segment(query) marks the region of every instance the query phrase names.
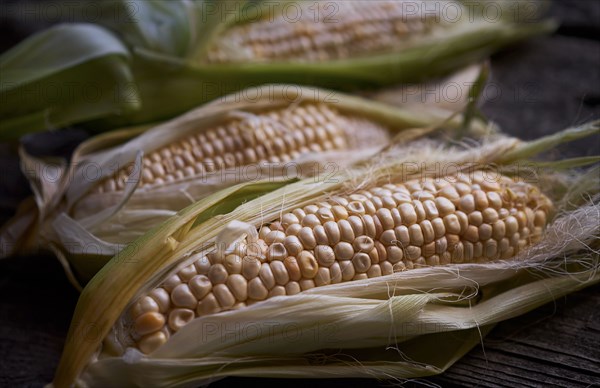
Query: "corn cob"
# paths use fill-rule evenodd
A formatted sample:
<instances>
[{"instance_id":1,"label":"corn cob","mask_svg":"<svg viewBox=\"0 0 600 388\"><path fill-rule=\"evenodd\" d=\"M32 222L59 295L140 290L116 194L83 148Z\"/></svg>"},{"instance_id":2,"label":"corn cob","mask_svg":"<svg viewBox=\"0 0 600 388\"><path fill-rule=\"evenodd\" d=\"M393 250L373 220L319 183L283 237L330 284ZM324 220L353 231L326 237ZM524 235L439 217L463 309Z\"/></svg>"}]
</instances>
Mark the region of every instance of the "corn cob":
<instances>
[{"instance_id":1,"label":"corn cob","mask_svg":"<svg viewBox=\"0 0 600 388\"><path fill-rule=\"evenodd\" d=\"M389 184L348 195L335 196L283 213L281 217L260 228L256 236L243 238L227 254L219 252L202 255L135 303L129 312L134 326L134 345L146 354L155 350L176 332L196 317L231 309L238 309L275 296L292 295L315 287L388 275L409 269L458 263L480 263L513 257L526 247L540 240L552 204L536 187L501 176L497 181L488 179L483 171L478 171L472 176L450 177L409 181L399 184Z\"/></svg>"},{"instance_id":2,"label":"corn cob","mask_svg":"<svg viewBox=\"0 0 600 388\"><path fill-rule=\"evenodd\" d=\"M285 12L278 12L273 20L267 20L235 26L229 29L211 45L207 55L207 63L219 63L277 61L321 62L353 58L398 50L406 47L409 43L450 26L441 14L427 13L420 6L417 13L413 3L412 12L407 12L408 1L380 1L320 2L307 1L294 3L298 17L291 22Z\"/></svg>"},{"instance_id":3,"label":"corn cob","mask_svg":"<svg viewBox=\"0 0 600 388\"><path fill-rule=\"evenodd\" d=\"M176 190L183 187L195 200L213 191L246 180L258 180L257 175L270 179L282 179L289 167L298 167L296 174L302 176L314 174L309 163L307 168L302 168L303 163L310 162L322 164L330 160L341 166L369 155L387 144L390 133L408 123L402 111L382 104L369 106L366 100L355 101L351 98L327 103L320 101L318 96L306 97L307 89L296 89L303 102L289 102L290 91L283 86L275 88L277 97L272 101L270 95L257 102L239 104L235 102L214 105L218 112L211 114L211 104L206 107L207 114L198 120L202 107L192 120L184 124L181 136L171 135L158 146L153 144L145 147L149 151L139 168L131 163L115 171L113 175L102 180L90 182L91 187L82 189L90 193L74 204L70 212L76 220L86 218L121 199L117 196L124 191L127 181L131 181L131 172L140 170L139 184L134 194L128 201L132 208L148 207L147 196L155 192L164 193L168 187ZM162 195L161 209L175 211L190 203L189 196L167 202ZM109 242L124 243L131 241L131 237L110 232ZM161 137L167 128L156 128L154 132L145 133L142 137L151 142L154 137ZM203 119L209 124L204 126L193 125ZM131 144L125 144L112 152L124 150ZM104 237L103 228L97 228L97 235ZM355 151L344 156L340 151ZM170 198L178 196L170 193ZM437 120L432 117L424 120ZM363 104L362 108L355 104Z\"/></svg>"},{"instance_id":4,"label":"corn cob","mask_svg":"<svg viewBox=\"0 0 600 388\"><path fill-rule=\"evenodd\" d=\"M100 17L94 26L70 23L50 28L23 42L0 58L4 83L0 97L7 102L0 107L3 118L0 137L9 138L21 134L85 122L96 130L106 130L121 126L150 123L171 118L200 104L245 88L266 83L291 83L354 91L406 82L412 83L443 75L484 59L504 45L555 29L554 23L520 23L519 15L489 21L481 13L489 0L481 1L471 7L456 1L437 1L431 6L426 2L343 1L301 2L251 2L248 7L258 7L261 17L252 20L252 11L245 12L244 1L196 2L172 0L167 3L144 2L139 4L147 18L141 21L141 28L128 28L132 25ZM81 78L83 73L94 76L101 74L102 103L90 105ZM58 83L73 83L75 90L54 101L48 114L48 102L43 93L25 93L28 89L41 90ZM137 18L123 1L105 2L93 1L103 15L122 14ZM67 40L74 42L68 56L58 61L50 55ZM503 16L516 8L515 1L500 5ZM289 14L289 10L299 12L299 20ZM212 6L218 10L214 15L207 11ZM23 73L23 64L32 71ZM160 20L160 28L153 24ZM100 34L105 38L93 39Z\"/></svg>"},{"instance_id":5,"label":"corn cob","mask_svg":"<svg viewBox=\"0 0 600 388\"><path fill-rule=\"evenodd\" d=\"M388 129L377 123L358 116L341 114L335 107L316 103L309 103L296 106L283 108L252 115L244 119L234 119L219 126L185 137L151 152L144 159L140 187L157 186L216 173L220 170L262 163L289 163L309 153L316 153L336 150L341 151L386 144ZM125 168L118 171L115 177L108 178L95 187L94 193L122 191L125 187L130 172Z\"/></svg>"}]
</instances>

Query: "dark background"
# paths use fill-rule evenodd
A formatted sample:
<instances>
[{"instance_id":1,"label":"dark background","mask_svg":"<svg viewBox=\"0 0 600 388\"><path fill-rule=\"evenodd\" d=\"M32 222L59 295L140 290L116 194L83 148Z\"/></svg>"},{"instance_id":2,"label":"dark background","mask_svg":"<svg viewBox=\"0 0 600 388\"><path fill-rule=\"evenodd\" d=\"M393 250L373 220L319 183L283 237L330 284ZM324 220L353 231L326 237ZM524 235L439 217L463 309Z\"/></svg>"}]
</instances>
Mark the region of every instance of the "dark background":
<instances>
[{"instance_id":1,"label":"dark background","mask_svg":"<svg viewBox=\"0 0 600 388\"><path fill-rule=\"evenodd\" d=\"M600 118L600 1L594 0L554 1L548 14L561 22L561 27L551 36L537 38L507 49L493 57L491 81L502 93L484 104L483 110L488 117L501 125L506 132L524 139L530 139L591 120ZM482 343L442 375L415 381L426 384L480 386L600 386L600 286L595 286L560 299L522 316L499 324ZM68 282L57 260L49 254L25 257L15 257L0 261L0 386L40 386L51 381L60 356L70 320L78 295ZM16 203L30 193L27 183L19 170L15 144L0 144L0 223L14 214ZM211 385L217 387L232 385L259 384L265 387L285 386L342 387L390 385L394 382L343 379L307 381L293 380L228 378ZM4 51L44 25L19 24L2 13L0 17L0 52ZM75 128L64 132L47 136L42 143L56 154L66 155L88 135ZM563 146L554 152L554 157L568 157L598 154L600 150L600 138L596 137ZM16 2L1 0L2 5Z\"/></svg>"}]
</instances>

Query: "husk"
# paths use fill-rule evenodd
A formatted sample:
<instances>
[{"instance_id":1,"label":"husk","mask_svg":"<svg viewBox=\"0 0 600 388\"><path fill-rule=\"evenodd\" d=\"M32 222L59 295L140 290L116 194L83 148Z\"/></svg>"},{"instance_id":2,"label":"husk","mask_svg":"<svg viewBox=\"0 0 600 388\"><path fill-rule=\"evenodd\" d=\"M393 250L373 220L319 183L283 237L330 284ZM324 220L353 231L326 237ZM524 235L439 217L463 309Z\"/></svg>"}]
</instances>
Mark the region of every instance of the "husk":
<instances>
[{"instance_id":1,"label":"husk","mask_svg":"<svg viewBox=\"0 0 600 388\"><path fill-rule=\"evenodd\" d=\"M41 32L36 46L29 40L22 42L13 52L19 53L21 63L36 73L46 72L47 76L42 91L55 80L64 85L75 85L76 99L59 100L56 107L39 106L38 100L48 102L37 83L19 79L22 89L36 91L37 101L16 99L14 94L0 90L0 97L8 103L2 112L5 131L0 132L0 137L7 138L84 122L89 128L100 131L169 119L200 104L239 90L267 83L292 83L344 90L361 90L396 84L420 82L446 74L483 59L508 44L554 30L557 24L549 21L520 20L517 16L488 21L475 6L475 13L459 2L454 3L461 11L462 18L451 23L442 32L412 40L402 49L354 58L316 63L281 62L216 65L206 64L203 60L207 47L219 39L220 33L230 25L249 22L244 16L246 1L200 1L172 0L164 2L118 0L107 2L87 0L71 4L61 14L69 19L64 22L89 21L88 9L97 9L99 17L94 20L97 24L62 25L54 28L66 32L60 40L52 39L52 29ZM78 65L70 59L65 59L55 68L46 66L64 46L63 41L79 41L90 46L98 40L77 32L76 28L99 29L98 36L111 35L102 44L108 47L114 39L127 57L127 61L111 56L94 67ZM101 89L101 97L119 97L89 105L86 98L89 79L98 80L92 84ZM259 8L266 19L271 18L270 12L281 12L286 2L249 4ZM0 58L3 72L16 71L5 56ZM74 53L76 61L81 62L90 57L89 50ZM502 13L509 16L516 4L502 3ZM11 6L11 15L26 15L19 5ZM37 54L33 61L29 52ZM118 36L117 40L106 29Z\"/></svg>"},{"instance_id":2,"label":"husk","mask_svg":"<svg viewBox=\"0 0 600 388\"><path fill-rule=\"evenodd\" d=\"M145 154L193 133L198 133L234 116L248 116L265 109L282 108L304 102L318 102L331 105L343 114L357 115L372 120L389 129L396 142L409 141L428 134L439 126L458 127L462 121L454 112L396 107L361 98L321 89L287 85L265 85L223 98L189 112L168 122L152 127L137 127L99 135L85 142L76 149L70 161L36 158L21 149L22 169L30 181L37 208L29 207L29 212L23 211L2 229L0 239L6 248L5 254L35 250L41 247L52 249L60 259L70 279L79 279L76 288L90 279L102 265L129 243L191 203L219 190L247 180L287 181L313 175L325 179L356 162L368 159L380 151L385 144L375 143L360 132L353 135L358 146L350 152L334 151L307 154L289 163L275 163L255 164L256 173L244 173L244 166L157 187L137 187L142 169L142 158ZM136 167L124 191L116 193L89 193L102 179L132 162ZM470 127L481 133L486 126L479 122Z\"/></svg>"},{"instance_id":3,"label":"husk","mask_svg":"<svg viewBox=\"0 0 600 388\"><path fill-rule=\"evenodd\" d=\"M112 115L123 115L141 109L140 99L136 89L131 87L134 83L134 77L131 71L131 54L125 45L114 35L100 26L82 23L56 26L30 37L0 56L0 71L2 75L2 82L0 86L0 115L2 122L0 129L0 140L14 140L27 133L45 130L54 130L72 123L96 119Z\"/></svg>"},{"instance_id":4,"label":"husk","mask_svg":"<svg viewBox=\"0 0 600 388\"><path fill-rule=\"evenodd\" d=\"M441 300L464 298L460 288L445 292L434 290L380 299L353 296L343 297L326 295L328 285L318 294L276 298L244 310L198 319L177 334L159 351L148 357L130 353L121 358L104 358L92 364L77 384L93 387L110 385L145 386L199 386L227 376L240 376L298 378L335 378L364 377L384 379L409 379L442 373L470 349L478 344L494 323L520 315L554 299L600 281L600 277L586 274L533 281L511 290L509 281L494 286L509 290L495 292L485 301L476 303L476 297L468 298L475 306L445 306L435 303ZM392 294L396 289L391 279L384 283ZM416 277L425 276L433 283L437 280L433 275L414 273ZM488 293L488 288L481 287L473 292ZM363 284L361 288L369 287L373 284Z\"/></svg>"},{"instance_id":5,"label":"husk","mask_svg":"<svg viewBox=\"0 0 600 388\"><path fill-rule=\"evenodd\" d=\"M210 251L215 245L234 241L245 231L235 222L240 221L256 228L285 211L323 198L329 192L350 192L358 188L389 181L392 176L396 182L422 176L439 176L443 170L433 167L440 163L452 164L465 173L474 168L489 167L508 151L528 147L513 139L499 137L476 147L444 147L441 143L430 140L388 150L381 161L342 173L335 182L307 180L287 185L273 191L262 184L249 184L233 187L190 206L127 247L117 258L113 258L85 288L78 304L55 381L55 386L65 386L74 382L82 386L108 385L193 386L226 376L317 377L370 377L403 379L440 373L481 340L481 336L495 323L521 314L556 298L599 281L600 208L598 192L576 193L554 192L555 182L562 182L562 187L580 183L578 174L541 173L537 182L541 190L559 204L581 202L574 211L557 206L557 212L542 241L508 261L423 268L370 279L314 288L295 296L273 298L246 308L199 318L171 337L167 344L147 356L130 349L121 357L108 347L102 351L102 341L114 325L117 338L128 334L123 314L135 299L193 260L190 255ZM235 209L229 213L209 218L206 213L219 202ZM265 188L265 194L243 204L243 190ZM267 327L254 337L248 334L251 327ZM296 338L283 337L291 327L299 333ZM83 335L93 326L94 339ZM412 163L416 168L407 170L406 163Z\"/></svg>"},{"instance_id":6,"label":"husk","mask_svg":"<svg viewBox=\"0 0 600 388\"><path fill-rule=\"evenodd\" d=\"M410 106L416 110L425 108L429 111L434 111L444 114L450 115L455 112L462 112L463 124L455 133L455 138L459 139L467 133L472 132L471 124L480 114L477 107L486 99L482 92L486 85L489 74L489 64L487 61L483 63L470 65L448 76L435 79L429 82L413 84L403 84L381 89L375 92L368 92L363 94L373 99L397 106ZM483 130L480 136L488 135L499 130L493 123L487 122L488 126Z\"/></svg>"},{"instance_id":7,"label":"husk","mask_svg":"<svg viewBox=\"0 0 600 388\"><path fill-rule=\"evenodd\" d=\"M423 83L403 84L382 88L376 91L372 91L364 93L369 98L389 104L399 106L413 106L417 109L425 105L429 108L433 107L451 112L457 112L462 111L466 108L469 98L469 90L475 83L481 70L481 65L477 64L473 64L449 75ZM453 92L457 92L450 95L450 88Z\"/></svg>"}]
</instances>

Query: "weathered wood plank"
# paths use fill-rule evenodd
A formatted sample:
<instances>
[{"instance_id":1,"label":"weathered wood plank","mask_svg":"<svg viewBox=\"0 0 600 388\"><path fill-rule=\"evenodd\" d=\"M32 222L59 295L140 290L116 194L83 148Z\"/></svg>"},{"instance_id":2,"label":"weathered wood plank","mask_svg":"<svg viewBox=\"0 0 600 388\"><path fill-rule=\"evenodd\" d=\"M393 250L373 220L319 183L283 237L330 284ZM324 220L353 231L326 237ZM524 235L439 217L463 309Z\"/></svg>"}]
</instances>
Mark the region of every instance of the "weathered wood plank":
<instances>
[{"instance_id":1,"label":"weathered wood plank","mask_svg":"<svg viewBox=\"0 0 600 388\"><path fill-rule=\"evenodd\" d=\"M570 387L579 386L586 387L600 383L600 334L589 325L597 318L600 296L600 286L595 286L588 289L575 293L527 314L499 324L483 342L485 353L480 347L473 350L449 369L446 373L430 380L443 385L453 383L468 386L489 386L502 385L510 382L510 386L545 386L552 385Z\"/></svg>"}]
</instances>

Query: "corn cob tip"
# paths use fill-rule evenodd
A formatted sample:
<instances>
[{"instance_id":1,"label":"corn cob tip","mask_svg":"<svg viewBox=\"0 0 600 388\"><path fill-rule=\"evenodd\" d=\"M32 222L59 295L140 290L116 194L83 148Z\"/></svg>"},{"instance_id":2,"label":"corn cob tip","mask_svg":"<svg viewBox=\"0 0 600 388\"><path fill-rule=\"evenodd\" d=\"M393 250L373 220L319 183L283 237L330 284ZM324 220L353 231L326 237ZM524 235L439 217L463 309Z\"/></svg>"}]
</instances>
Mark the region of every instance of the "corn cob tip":
<instances>
[{"instance_id":1,"label":"corn cob tip","mask_svg":"<svg viewBox=\"0 0 600 388\"><path fill-rule=\"evenodd\" d=\"M227 250L214 251L206 255L197 254L189 265L171 276L160 285L139 299L127 312L134 329L128 344L146 354L153 352L168 340L170 336L195 318L222 311L241 308L274 296L293 295L314 287L387 275L420 267L510 259L542 236L553 203L534 186L502 176L487 180L485 172L477 171L473 175L408 181L400 184L388 184L345 195L334 195L309 205L285 213L279 218L249 234Z\"/></svg>"}]
</instances>

